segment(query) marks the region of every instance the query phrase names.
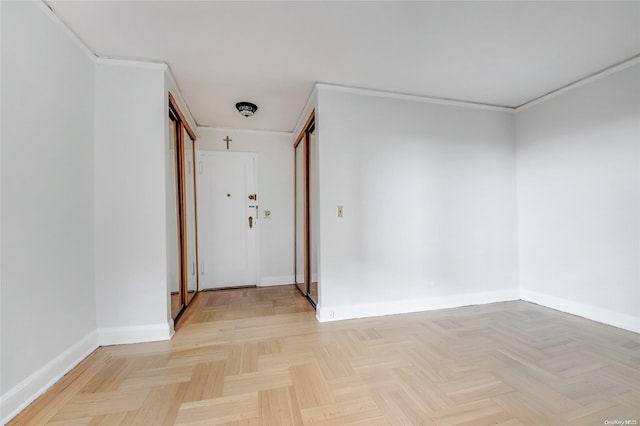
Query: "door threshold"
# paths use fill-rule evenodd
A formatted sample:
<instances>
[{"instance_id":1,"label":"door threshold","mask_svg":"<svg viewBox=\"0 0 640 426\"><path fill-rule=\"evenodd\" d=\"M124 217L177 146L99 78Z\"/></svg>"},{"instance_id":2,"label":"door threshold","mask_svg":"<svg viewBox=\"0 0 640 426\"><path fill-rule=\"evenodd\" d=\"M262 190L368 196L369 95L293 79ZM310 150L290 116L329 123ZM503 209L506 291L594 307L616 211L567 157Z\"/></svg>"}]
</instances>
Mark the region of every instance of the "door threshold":
<instances>
[{"instance_id":1,"label":"door threshold","mask_svg":"<svg viewBox=\"0 0 640 426\"><path fill-rule=\"evenodd\" d=\"M214 291L221 290L240 289L257 288L257 285L247 285L243 286L230 286L226 287L210 288L198 290L201 292Z\"/></svg>"}]
</instances>

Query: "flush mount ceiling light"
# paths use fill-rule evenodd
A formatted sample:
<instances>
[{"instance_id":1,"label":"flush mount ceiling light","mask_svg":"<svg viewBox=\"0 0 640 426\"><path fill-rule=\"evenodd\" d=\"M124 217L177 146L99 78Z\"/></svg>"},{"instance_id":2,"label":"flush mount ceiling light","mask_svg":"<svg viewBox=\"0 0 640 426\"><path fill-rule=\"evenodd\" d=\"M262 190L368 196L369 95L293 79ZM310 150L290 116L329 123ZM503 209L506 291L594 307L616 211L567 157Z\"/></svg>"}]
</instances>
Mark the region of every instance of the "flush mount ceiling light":
<instances>
[{"instance_id":1,"label":"flush mount ceiling light","mask_svg":"<svg viewBox=\"0 0 640 426\"><path fill-rule=\"evenodd\" d=\"M246 117L250 117L251 116L256 112L258 108L255 104L248 102L239 102L235 105L240 114Z\"/></svg>"}]
</instances>

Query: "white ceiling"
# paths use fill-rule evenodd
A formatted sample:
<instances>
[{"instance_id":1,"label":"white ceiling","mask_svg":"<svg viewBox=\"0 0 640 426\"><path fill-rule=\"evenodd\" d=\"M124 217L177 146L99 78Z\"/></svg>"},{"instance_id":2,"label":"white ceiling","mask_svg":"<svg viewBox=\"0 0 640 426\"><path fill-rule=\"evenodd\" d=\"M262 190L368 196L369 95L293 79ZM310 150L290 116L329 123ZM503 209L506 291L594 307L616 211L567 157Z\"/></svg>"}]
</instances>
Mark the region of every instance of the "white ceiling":
<instances>
[{"instance_id":1,"label":"white ceiling","mask_svg":"<svg viewBox=\"0 0 640 426\"><path fill-rule=\"evenodd\" d=\"M48 2L57 15L99 56L162 61L169 65L198 125L231 128L292 131L315 82L321 82L514 107L640 53L640 2L324 2L175 2L155 1L61 2ZM255 102L260 108L253 118L243 118L234 108L236 101Z\"/></svg>"}]
</instances>

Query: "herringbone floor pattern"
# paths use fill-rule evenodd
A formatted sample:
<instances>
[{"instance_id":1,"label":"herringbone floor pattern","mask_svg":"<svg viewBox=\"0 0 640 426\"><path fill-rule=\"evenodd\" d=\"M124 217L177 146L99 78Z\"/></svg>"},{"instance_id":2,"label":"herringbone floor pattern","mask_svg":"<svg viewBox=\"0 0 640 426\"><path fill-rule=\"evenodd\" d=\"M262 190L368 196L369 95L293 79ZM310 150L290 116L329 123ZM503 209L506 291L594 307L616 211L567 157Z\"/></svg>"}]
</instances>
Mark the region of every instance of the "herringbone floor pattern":
<instances>
[{"instance_id":1,"label":"herringbone floor pattern","mask_svg":"<svg viewBox=\"0 0 640 426\"><path fill-rule=\"evenodd\" d=\"M509 302L420 313L318 324L313 311L294 286L275 287L200 293L183 318L173 341L99 348L13 421L12 425L173 425L291 425L308 424L331 425L520 425L604 425L608 421L640 421L640 335L607 326L523 302Z\"/></svg>"}]
</instances>

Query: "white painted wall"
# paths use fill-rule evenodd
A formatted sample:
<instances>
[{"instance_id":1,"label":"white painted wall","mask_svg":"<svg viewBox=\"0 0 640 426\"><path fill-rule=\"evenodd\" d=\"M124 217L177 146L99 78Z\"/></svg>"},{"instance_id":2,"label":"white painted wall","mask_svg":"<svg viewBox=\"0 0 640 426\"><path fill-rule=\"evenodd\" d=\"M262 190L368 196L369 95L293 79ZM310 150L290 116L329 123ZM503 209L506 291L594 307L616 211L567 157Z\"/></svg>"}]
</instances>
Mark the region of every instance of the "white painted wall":
<instances>
[{"instance_id":1,"label":"white painted wall","mask_svg":"<svg viewBox=\"0 0 640 426\"><path fill-rule=\"evenodd\" d=\"M288 133L240 131L199 127L197 131L196 145L198 150L226 150L226 143L222 140L228 135L232 140L229 151L242 152L252 152L257 154L258 202L260 212L259 225L259 285L292 284L294 280L294 157L292 135ZM264 210L271 210L271 218L264 219Z\"/></svg>"},{"instance_id":2,"label":"white painted wall","mask_svg":"<svg viewBox=\"0 0 640 426\"><path fill-rule=\"evenodd\" d=\"M518 298L515 163L513 116L511 112L430 103L404 97L384 97L366 92L318 85L318 121L321 219L320 240L320 302L319 319L324 320L402 312ZM344 205L344 217L340 220L336 214L336 205Z\"/></svg>"},{"instance_id":3,"label":"white painted wall","mask_svg":"<svg viewBox=\"0 0 640 426\"><path fill-rule=\"evenodd\" d=\"M85 50L75 43L40 2L2 2L2 93L2 160L1 164L2 200L2 268L0 392L2 396L0 419L6 421L97 346L94 285L93 148L94 63Z\"/></svg>"},{"instance_id":4,"label":"white painted wall","mask_svg":"<svg viewBox=\"0 0 640 426\"><path fill-rule=\"evenodd\" d=\"M640 299L640 65L636 64L614 74L596 80L518 112L516 117L520 262L520 280L523 298L573 313L640 332L640 318L638 306Z\"/></svg>"},{"instance_id":5,"label":"white painted wall","mask_svg":"<svg viewBox=\"0 0 640 426\"><path fill-rule=\"evenodd\" d=\"M97 318L101 344L108 344L169 338L173 330L168 314L168 304L165 161L167 152L166 135L167 95L165 89L165 66L122 61L100 60L96 66L95 93L95 192L96 284Z\"/></svg>"}]
</instances>

